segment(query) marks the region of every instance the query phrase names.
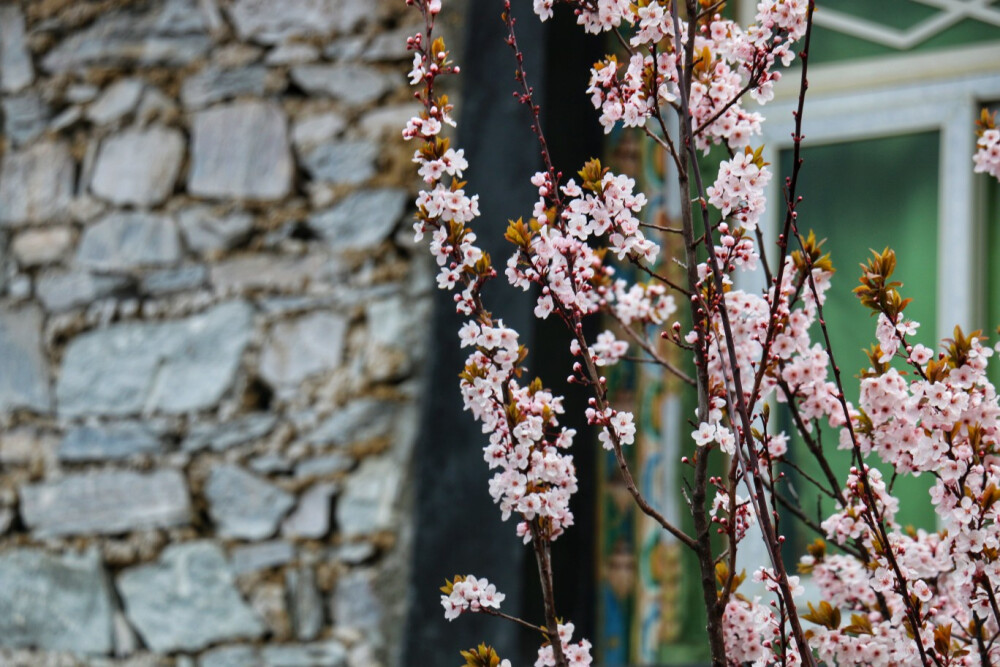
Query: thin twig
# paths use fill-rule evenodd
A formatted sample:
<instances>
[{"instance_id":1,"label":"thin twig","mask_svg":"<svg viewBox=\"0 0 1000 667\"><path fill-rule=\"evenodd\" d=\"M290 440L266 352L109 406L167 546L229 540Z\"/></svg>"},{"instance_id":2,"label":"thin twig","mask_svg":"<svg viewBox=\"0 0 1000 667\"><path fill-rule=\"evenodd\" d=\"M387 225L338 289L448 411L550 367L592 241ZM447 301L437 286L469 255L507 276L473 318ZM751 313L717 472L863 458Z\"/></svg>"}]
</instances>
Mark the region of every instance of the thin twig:
<instances>
[{"instance_id":1,"label":"thin twig","mask_svg":"<svg viewBox=\"0 0 1000 667\"><path fill-rule=\"evenodd\" d=\"M635 342L639 346L650 355L652 361L660 365L665 369L690 386L696 386L696 381L661 355L646 339L640 336L619 317L613 310L609 310L609 314L620 324L622 328Z\"/></svg>"}]
</instances>

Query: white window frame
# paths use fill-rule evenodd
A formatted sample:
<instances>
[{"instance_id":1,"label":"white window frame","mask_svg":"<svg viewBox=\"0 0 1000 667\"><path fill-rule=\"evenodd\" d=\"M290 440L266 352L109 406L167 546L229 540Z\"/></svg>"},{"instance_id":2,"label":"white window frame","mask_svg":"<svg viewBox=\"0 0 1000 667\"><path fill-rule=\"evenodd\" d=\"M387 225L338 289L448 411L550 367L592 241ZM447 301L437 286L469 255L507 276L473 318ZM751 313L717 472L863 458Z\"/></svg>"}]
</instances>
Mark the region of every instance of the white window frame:
<instances>
[{"instance_id":1,"label":"white window frame","mask_svg":"<svg viewBox=\"0 0 1000 667\"><path fill-rule=\"evenodd\" d=\"M972 158L975 148L974 123L983 105L1000 99L1000 44L949 50L945 52L881 57L875 67L871 61L811 67L803 121L804 147L937 130L940 137L938 232L937 321L934 328L938 339L950 336L956 323L967 331L982 325L985 311L978 279L987 259L982 238L981 212L977 210ZM793 112L797 104L799 77L789 71L776 88L775 100L762 109L767 118L763 132L765 161L777 164L781 150L792 148ZM763 221L764 238L774 238L780 226L782 183L776 178L771 181L767 193L769 209Z\"/></svg>"}]
</instances>

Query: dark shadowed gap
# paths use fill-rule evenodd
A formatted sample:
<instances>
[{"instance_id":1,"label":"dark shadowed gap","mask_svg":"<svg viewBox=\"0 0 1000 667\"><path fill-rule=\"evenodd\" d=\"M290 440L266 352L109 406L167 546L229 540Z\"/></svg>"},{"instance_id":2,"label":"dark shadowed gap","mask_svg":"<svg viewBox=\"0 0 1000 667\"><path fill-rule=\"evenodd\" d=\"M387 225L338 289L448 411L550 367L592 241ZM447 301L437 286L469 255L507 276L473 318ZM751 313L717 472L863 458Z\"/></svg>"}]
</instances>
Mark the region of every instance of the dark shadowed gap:
<instances>
[{"instance_id":1,"label":"dark shadowed gap","mask_svg":"<svg viewBox=\"0 0 1000 667\"><path fill-rule=\"evenodd\" d=\"M554 315L544 321L537 321L531 359L532 370L552 389L565 395L566 414L561 418L564 425L578 430L572 453L577 470L579 490L571 502L575 523L553 546L556 603L559 614L575 624L574 640L585 637L593 642L596 636L595 559L597 539L596 530L597 442L592 428L587 425L583 415L591 392L580 385L565 385L574 360L568 351L570 337L564 323ZM602 57L605 50L601 36L587 35L576 23L575 16L565 7L558 7L554 17L547 22L545 83L544 94L539 100L542 106L544 131L555 166L568 177L578 178L575 173L591 158L602 157L603 133L586 91L592 64ZM530 619L544 619L542 601L534 560L529 553L525 563L525 601ZM523 635L524 655L533 661L540 642L527 632ZM593 318L586 324L588 340L592 340L598 331L599 322ZM529 78L540 69L536 64L527 62ZM535 20L533 16L527 16L519 25Z\"/></svg>"},{"instance_id":2,"label":"dark shadowed gap","mask_svg":"<svg viewBox=\"0 0 1000 667\"><path fill-rule=\"evenodd\" d=\"M450 293L436 294L426 388L423 399L422 424L412 471L416 478L415 534L404 659L407 664L434 666L460 664L459 652L485 641L518 665L523 630L506 621L470 613L450 623L444 619L438 588L446 577L470 573L490 579L507 596L501 608L514 615L524 614L524 560L531 555L515 535L514 521L503 523L488 493L489 472L481 455L487 439L469 413L463 411L457 380L467 353L459 348L456 334L463 320L455 312ZM479 194L483 216L475 222L480 244L501 268L509 251L502 233L508 219L530 211L536 194L528 179L540 163L525 112L511 96L513 66L499 14L500 3L490 0L472 0L465 6L466 20L464 38L457 146L464 148L469 165L467 191ZM521 333L522 340L531 345L535 336L531 297L505 288L503 275L485 293L488 308ZM515 12L526 19L517 26L527 61L544 64L546 29L531 17L531 0L515 0ZM544 95L544 80L536 75L533 86Z\"/></svg>"}]
</instances>

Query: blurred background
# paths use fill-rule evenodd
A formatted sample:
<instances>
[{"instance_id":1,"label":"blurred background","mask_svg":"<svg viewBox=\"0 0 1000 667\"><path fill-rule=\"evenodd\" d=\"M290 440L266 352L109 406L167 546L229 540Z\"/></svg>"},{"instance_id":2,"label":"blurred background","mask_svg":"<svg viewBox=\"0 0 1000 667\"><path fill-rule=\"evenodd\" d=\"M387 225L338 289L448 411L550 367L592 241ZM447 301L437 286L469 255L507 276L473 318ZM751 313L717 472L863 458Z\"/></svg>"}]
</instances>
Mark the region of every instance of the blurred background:
<instances>
[{"instance_id":1,"label":"blurred background","mask_svg":"<svg viewBox=\"0 0 1000 667\"><path fill-rule=\"evenodd\" d=\"M434 290L434 266L411 238L412 201L419 185L400 128L418 111L407 83L406 36L416 32L419 14L396 0L0 0L0 665L61 666L295 667L459 664L458 651L486 640L517 664L531 664L540 639L499 620L468 615L446 623L436 588L455 574L486 576L507 595L504 610L536 621L542 616L534 559L489 501L480 429L461 409L456 380L463 363L451 298ZM1000 102L1000 3L983 0L844 0L819 5L810 83L800 220L828 241L840 273L831 298L848 369L860 368L873 324L850 297L854 268L872 248L894 245L928 346L958 323L991 331L1000 321L999 188L972 174L973 124L981 106ZM595 643L595 665L691 664L706 657L693 568L676 545L636 515L612 464L573 416L579 434L575 456L582 487L574 502L577 526L555 544L558 611ZM500 233L509 218L530 215L538 156L524 110L511 98L513 66L495 1L471 0L447 8L439 24L464 75L449 83L461 123L456 140L470 159L469 190L481 194L481 242L496 259L507 255ZM678 207L669 167L641 134L601 132L585 94L589 65L616 45L582 35L568 9L543 26L532 17L530 0L517 1L519 37L556 166L571 175L591 156L636 177L650 195L646 219L675 225ZM642 488L669 517L683 518L681 456L691 404L679 388L639 366L611 374L620 396L639 413L639 437L630 452ZM488 289L489 306L522 334L532 371L558 389L570 365L561 323L534 321L531 300ZM791 71L766 114L767 160L787 173L796 75ZM726 13L752 20L755 2L727 3ZM568 413L580 415L586 397L570 390ZM921 526L920 488L913 489L911 522ZM791 534L792 558L812 536Z\"/></svg>"}]
</instances>

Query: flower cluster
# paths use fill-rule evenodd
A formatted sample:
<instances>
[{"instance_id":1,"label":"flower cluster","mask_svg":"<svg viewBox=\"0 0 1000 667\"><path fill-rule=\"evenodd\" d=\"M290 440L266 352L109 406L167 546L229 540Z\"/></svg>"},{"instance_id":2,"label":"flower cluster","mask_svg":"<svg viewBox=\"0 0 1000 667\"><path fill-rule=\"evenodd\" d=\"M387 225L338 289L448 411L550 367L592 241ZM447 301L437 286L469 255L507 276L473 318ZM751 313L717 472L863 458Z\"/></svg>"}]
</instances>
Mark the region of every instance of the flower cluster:
<instances>
[{"instance_id":1,"label":"flower cluster","mask_svg":"<svg viewBox=\"0 0 1000 667\"><path fill-rule=\"evenodd\" d=\"M782 605L777 605L778 611L762 603L760 596L754 596L752 600L737 593L728 600L723 615L723 633L728 655L733 664L774 665L796 666L802 664L801 656L793 646L786 646L783 636L787 630L785 626L786 611ZM753 581L763 585L764 590L773 594L778 593L778 577L770 568L762 567L754 572ZM804 589L799 583L799 577L791 575L788 579L793 597L798 598L804 594ZM728 572L727 568L719 568L717 575L720 585L727 586ZM732 585L737 588L746 574L734 578Z\"/></svg>"},{"instance_id":2,"label":"flower cluster","mask_svg":"<svg viewBox=\"0 0 1000 667\"><path fill-rule=\"evenodd\" d=\"M577 21L587 33L596 34L616 28L621 25L623 20L628 21L632 10L630 0L594 0L585 3L581 2L577 8ZM552 17L555 0L534 0L534 11L543 22Z\"/></svg>"},{"instance_id":3,"label":"flower cluster","mask_svg":"<svg viewBox=\"0 0 1000 667\"><path fill-rule=\"evenodd\" d=\"M618 278L613 285L613 293L609 298L614 315L623 325L628 326L634 323L662 325L676 312L677 308L674 297L666 292L666 288L660 283L650 282L645 284L637 283L631 285L624 280Z\"/></svg>"},{"instance_id":4,"label":"flower cluster","mask_svg":"<svg viewBox=\"0 0 1000 667\"><path fill-rule=\"evenodd\" d=\"M742 107L741 98L747 92L761 104L772 98L773 85L781 76L774 68L777 61L789 66L794 54L791 47L804 35L807 5L805 0L773 0L759 3L756 24L745 31L732 21L717 14L703 18L695 31L694 49L696 56L693 78L687 96L698 147L707 151L712 144L724 143L733 148L748 145L751 136L760 133L762 115ZM588 90L594 107L600 111L600 121L607 133L619 122L626 127L642 127L661 106L676 105L681 95L678 63L689 40L689 22L678 18L679 35L675 34L675 24L668 3L656 1L629 6L624 0L602 0L595 4L582 2L578 9L579 21L591 31L607 30L624 22L632 25L634 32L630 40L633 50L625 66L612 55L593 66ZM535 11L544 19L552 15L552 0L535 0Z\"/></svg>"},{"instance_id":5,"label":"flower cluster","mask_svg":"<svg viewBox=\"0 0 1000 667\"><path fill-rule=\"evenodd\" d=\"M731 533L737 542L741 541L746 536L746 532L756 523L756 517L748 499L743 498L736 494L730 495L726 489L719 488L714 499L710 513L714 523L719 523L721 532Z\"/></svg>"},{"instance_id":6,"label":"flower cluster","mask_svg":"<svg viewBox=\"0 0 1000 667\"><path fill-rule=\"evenodd\" d=\"M412 80L426 84L420 98L424 103L424 112L409 121L403 137L425 141L413 154L422 178L433 189L420 191L417 200L417 221L414 226L417 240L430 233L430 250L440 268L436 282L443 289L464 288L455 296L457 312L476 317L466 322L460 332L461 346L473 348L461 377L460 386L466 409L482 422L484 433L489 433L489 443L484 450L484 457L491 469L499 469L490 481L490 493L506 520L515 511L527 522L543 516L546 520L545 539L555 539L574 521L568 500L578 487L572 458L562 452L572 445L574 430L559 427L558 416L563 412L562 399L543 389L539 380L525 387L518 381L526 351L519 343L517 332L491 317L481 304L479 293L482 285L496 274L486 255L476 244L477 236L467 225L479 216L478 197L466 195L459 180L468 166L462 150L451 149L448 139L440 137L441 121L450 108L446 99L432 94L435 77L457 70L450 64L443 40L437 39L424 49L425 39L419 34L408 41L408 46L416 52ZM532 537L523 522L516 531L528 541Z\"/></svg>"},{"instance_id":7,"label":"flower cluster","mask_svg":"<svg viewBox=\"0 0 1000 667\"><path fill-rule=\"evenodd\" d=\"M592 664L591 643L585 639L575 643L571 643L572 637L575 627L573 623L558 623L557 628L558 638L562 647L563 653L567 660L569 667L587 667ZM546 645L539 649L535 667L555 667L556 663L551 645Z\"/></svg>"},{"instance_id":8,"label":"flower cluster","mask_svg":"<svg viewBox=\"0 0 1000 667\"><path fill-rule=\"evenodd\" d=\"M930 498L943 529L937 532L903 530L895 520L900 501L891 494L882 473L874 467L851 468L839 509L821 524L829 539L858 546L863 557L825 554L823 549L812 550L800 566L811 572L830 613L822 615L812 643L820 658L832 664L919 665L929 653L946 665L987 665L1000 658L1000 648L985 640L1000 630L1000 621L996 601L1000 593L1000 505L1000 401L985 372L993 350L983 346L977 332L967 336L958 329L936 358L924 346L910 346L905 339L917 326L903 317L904 303L888 281L890 271L877 275L877 266L892 267L885 254L869 263L866 285L880 285L874 308L880 313L876 331L879 345L871 356L872 365L862 377L859 407L851 413L853 437L845 427L840 443L866 453L874 453L898 475L933 474ZM899 348L907 350L908 376L890 364ZM839 612L851 613L852 624L841 628ZM919 637L920 646L906 637Z\"/></svg>"},{"instance_id":9,"label":"flower cluster","mask_svg":"<svg viewBox=\"0 0 1000 667\"><path fill-rule=\"evenodd\" d=\"M501 604L505 598L504 594L497 592L496 586L490 583L484 578L477 578L472 575L462 576L457 574L452 581L448 582L442 588L441 603L445 610L445 618L450 621L456 618L466 611L474 613L487 609L499 610Z\"/></svg>"},{"instance_id":10,"label":"flower cluster","mask_svg":"<svg viewBox=\"0 0 1000 667\"><path fill-rule=\"evenodd\" d=\"M992 128L984 131L977 141L977 151L974 156L975 165L974 170L977 173L987 173L995 178L1000 179L1000 129Z\"/></svg>"},{"instance_id":11,"label":"flower cluster","mask_svg":"<svg viewBox=\"0 0 1000 667\"><path fill-rule=\"evenodd\" d=\"M710 203L720 209L724 218L733 215L743 229L755 230L765 207L764 191L771 178L771 172L765 167L761 155L763 146L756 151L746 147L743 153L721 163L715 183L706 190Z\"/></svg>"},{"instance_id":12,"label":"flower cluster","mask_svg":"<svg viewBox=\"0 0 1000 667\"><path fill-rule=\"evenodd\" d=\"M631 56L622 76L617 76L621 66L615 56L610 56L592 67L588 90L593 106L600 111L599 121L607 134L620 122L626 127L642 127L659 106L676 102L677 78L676 59L671 53L661 53L654 56L637 53ZM665 30L670 23L657 24ZM655 88L650 82L650 78L655 76Z\"/></svg>"}]
</instances>

